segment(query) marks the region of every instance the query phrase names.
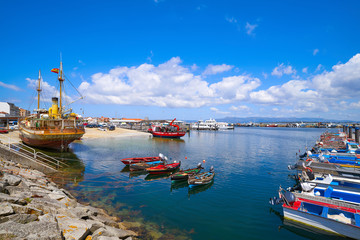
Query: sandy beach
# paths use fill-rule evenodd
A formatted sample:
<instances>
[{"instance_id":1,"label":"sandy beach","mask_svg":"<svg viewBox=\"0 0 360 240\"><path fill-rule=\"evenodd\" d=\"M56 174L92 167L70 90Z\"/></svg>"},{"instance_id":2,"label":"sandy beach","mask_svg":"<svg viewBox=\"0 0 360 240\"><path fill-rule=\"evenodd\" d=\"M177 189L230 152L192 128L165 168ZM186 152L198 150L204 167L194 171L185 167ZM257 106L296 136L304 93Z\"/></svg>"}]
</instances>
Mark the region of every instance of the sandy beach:
<instances>
[{"instance_id":1,"label":"sandy beach","mask_svg":"<svg viewBox=\"0 0 360 240\"><path fill-rule=\"evenodd\" d=\"M82 138L83 139L89 139L104 138L119 137L140 136L150 136L150 134L149 133L141 132L136 130L132 130L120 128L117 128L113 131L101 131L96 128L86 128L86 132ZM12 131L7 134L0 134L0 141L3 143L16 143L20 142L19 133L19 131Z\"/></svg>"},{"instance_id":2,"label":"sandy beach","mask_svg":"<svg viewBox=\"0 0 360 240\"><path fill-rule=\"evenodd\" d=\"M105 138L114 137L119 137L138 136L150 136L150 134L149 133L141 132L136 130L132 130L120 128L115 128L115 130L111 131L103 131L99 130L96 128L86 128L86 132L82 138L83 139Z\"/></svg>"}]
</instances>

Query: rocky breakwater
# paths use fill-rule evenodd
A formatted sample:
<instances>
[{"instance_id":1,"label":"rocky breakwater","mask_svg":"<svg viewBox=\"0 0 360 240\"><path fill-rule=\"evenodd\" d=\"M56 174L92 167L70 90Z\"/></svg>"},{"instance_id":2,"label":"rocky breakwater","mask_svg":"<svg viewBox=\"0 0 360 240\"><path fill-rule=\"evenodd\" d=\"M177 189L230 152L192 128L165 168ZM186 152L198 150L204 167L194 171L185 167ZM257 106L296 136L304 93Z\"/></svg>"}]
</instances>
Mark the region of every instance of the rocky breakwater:
<instances>
[{"instance_id":1,"label":"rocky breakwater","mask_svg":"<svg viewBox=\"0 0 360 240\"><path fill-rule=\"evenodd\" d=\"M125 229L116 219L106 214L104 210L80 204L76 200L70 193L63 189L58 188L56 184L51 181L42 173L36 170L26 169L15 163L0 159L0 239L34 239L38 240L43 239L71 239L102 240L123 239L130 240L136 238L136 233Z\"/></svg>"}]
</instances>

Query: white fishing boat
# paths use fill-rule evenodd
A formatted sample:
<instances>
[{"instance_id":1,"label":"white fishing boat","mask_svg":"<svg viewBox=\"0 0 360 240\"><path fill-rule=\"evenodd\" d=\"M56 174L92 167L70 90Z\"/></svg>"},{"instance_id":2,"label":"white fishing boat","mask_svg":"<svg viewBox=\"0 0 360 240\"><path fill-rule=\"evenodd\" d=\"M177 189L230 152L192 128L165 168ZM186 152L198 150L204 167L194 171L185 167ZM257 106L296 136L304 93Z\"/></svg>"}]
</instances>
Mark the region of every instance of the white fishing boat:
<instances>
[{"instance_id":1,"label":"white fishing boat","mask_svg":"<svg viewBox=\"0 0 360 240\"><path fill-rule=\"evenodd\" d=\"M360 206L355 204L351 204L338 201L339 200L328 199L324 197L313 197L300 193L291 192L285 191L280 188L279 195L281 199L272 199L273 203L282 203L284 218L333 233L342 236L356 239L360 239Z\"/></svg>"}]
</instances>

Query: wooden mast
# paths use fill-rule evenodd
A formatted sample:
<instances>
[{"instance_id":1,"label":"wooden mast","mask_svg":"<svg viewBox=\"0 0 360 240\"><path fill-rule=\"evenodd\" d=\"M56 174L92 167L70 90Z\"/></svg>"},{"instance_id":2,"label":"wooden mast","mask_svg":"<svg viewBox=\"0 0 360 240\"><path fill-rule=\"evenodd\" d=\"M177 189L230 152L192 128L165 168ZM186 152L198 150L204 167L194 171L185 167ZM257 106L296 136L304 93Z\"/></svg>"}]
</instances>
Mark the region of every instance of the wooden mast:
<instances>
[{"instance_id":1,"label":"wooden mast","mask_svg":"<svg viewBox=\"0 0 360 240\"><path fill-rule=\"evenodd\" d=\"M60 62L60 70L58 78L60 85L60 94L59 99L60 97L59 106L59 113L61 117L63 113L62 104L62 94L63 82L65 79L63 77L63 72L62 59Z\"/></svg>"},{"instance_id":2,"label":"wooden mast","mask_svg":"<svg viewBox=\"0 0 360 240\"><path fill-rule=\"evenodd\" d=\"M41 79L41 71L39 68L39 73L38 86L37 90L38 94L38 103L37 108L39 112L40 106L40 95L41 89L40 85Z\"/></svg>"}]
</instances>

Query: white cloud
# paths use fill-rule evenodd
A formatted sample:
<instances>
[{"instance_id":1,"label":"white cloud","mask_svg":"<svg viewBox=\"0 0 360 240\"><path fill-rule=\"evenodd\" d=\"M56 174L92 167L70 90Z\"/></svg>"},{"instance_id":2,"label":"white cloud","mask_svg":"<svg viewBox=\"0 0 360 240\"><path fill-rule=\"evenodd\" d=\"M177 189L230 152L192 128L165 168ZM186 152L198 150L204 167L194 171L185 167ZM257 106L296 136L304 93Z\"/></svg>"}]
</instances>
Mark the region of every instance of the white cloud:
<instances>
[{"instance_id":1,"label":"white cloud","mask_svg":"<svg viewBox=\"0 0 360 240\"><path fill-rule=\"evenodd\" d=\"M317 54L319 51L319 49L314 49L313 52L313 56L317 55Z\"/></svg>"},{"instance_id":2,"label":"white cloud","mask_svg":"<svg viewBox=\"0 0 360 240\"><path fill-rule=\"evenodd\" d=\"M17 91L20 91L21 89L15 85L9 84L4 83L0 81L0 87L2 87Z\"/></svg>"},{"instance_id":3,"label":"white cloud","mask_svg":"<svg viewBox=\"0 0 360 240\"><path fill-rule=\"evenodd\" d=\"M238 106L231 106L230 109L232 111L248 111L251 109L247 106L245 105L242 105Z\"/></svg>"},{"instance_id":4,"label":"white cloud","mask_svg":"<svg viewBox=\"0 0 360 240\"><path fill-rule=\"evenodd\" d=\"M234 66L223 64L219 65L215 65L209 64L206 68L204 72L203 71L203 75L212 75L228 71L232 69L233 67Z\"/></svg>"},{"instance_id":5,"label":"white cloud","mask_svg":"<svg viewBox=\"0 0 360 240\"><path fill-rule=\"evenodd\" d=\"M236 19L233 17L226 17L225 20L230 23L237 23L238 22L237 19Z\"/></svg>"},{"instance_id":6,"label":"white cloud","mask_svg":"<svg viewBox=\"0 0 360 240\"><path fill-rule=\"evenodd\" d=\"M90 103L109 104L134 105L170 107L179 107L194 108L214 104L219 104L230 103L238 100L248 98L249 92L260 86L260 80L249 76L235 76L224 78L215 83L210 84L199 75L194 75L191 70L191 67L188 68L181 65L181 59L178 57L173 57L168 61L157 66L145 63L139 66L127 67L118 67L110 70L109 73L97 73L91 76L91 81L83 81L78 89L87 97L84 99ZM222 70L231 68L233 67L224 64ZM219 71L213 69L214 72Z\"/></svg>"},{"instance_id":7,"label":"white cloud","mask_svg":"<svg viewBox=\"0 0 360 240\"><path fill-rule=\"evenodd\" d=\"M251 24L248 22L246 22L245 29L246 29L246 33L249 35L253 35L255 33L253 33L256 27L258 27L258 25L256 24Z\"/></svg>"},{"instance_id":8,"label":"white cloud","mask_svg":"<svg viewBox=\"0 0 360 240\"><path fill-rule=\"evenodd\" d=\"M222 111L217 108L213 107L212 107L209 109L217 114L226 115L231 113L229 112Z\"/></svg>"},{"instance_id":9,"label":"white cloud","mask_svg":"<svg viewBox=\"0 0 360 240\"><path fill-rule=\"evenodd\" d=\"M285 74L285 75L296 74L296 70L291 66L290 65L286 66L285 67L284 63L281 63L281 64L274 68L271 74L272 75L280 77Z\"/></svg>"},{"instance_id":10,"label":"white cloud","mask_svg":"<svg viewBox=\"0 0 360 240\"><path fill-rule=\"evenodd\" d=\"M323 69L324 67L320 64L319 64L316 69L315 71L317 72Z\"/></svg>"},{"instance_id":11,"label":"white cloud","mask_svg":"<svg viewBox=\"0 0 360 240\"><path fill-rule=\"evenodd\" d=\"M318 89L324 96L341 97L342 99L347 98L358 97L360 94L360 54L355 54L347 63L334 65L331 72L324 72L314 77L313 80L314 87Z\"/></svg>"},{"instance_id":12,"label":"white cloud","mask_svg":"<svg viewBox=\"0 0 360 240\"><path fill-rule=\"evenodd\" d=\"M308 67L306 67L302 69L303 74L304 73L308 73Z\"/></svg>"}]
</instances>

